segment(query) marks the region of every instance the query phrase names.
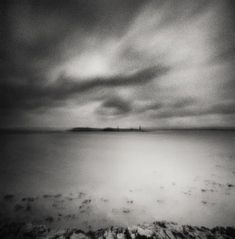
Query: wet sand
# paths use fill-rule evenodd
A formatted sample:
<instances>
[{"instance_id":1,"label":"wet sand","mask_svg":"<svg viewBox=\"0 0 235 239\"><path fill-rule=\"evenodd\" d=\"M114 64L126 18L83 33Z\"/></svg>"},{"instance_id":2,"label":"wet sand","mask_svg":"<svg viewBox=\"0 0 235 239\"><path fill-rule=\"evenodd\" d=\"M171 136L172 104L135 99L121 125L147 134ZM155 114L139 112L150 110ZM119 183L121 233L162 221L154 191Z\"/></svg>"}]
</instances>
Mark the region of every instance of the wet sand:
<instances>
[{"instance_id":1,"label":"wet sand","mask_svg":"<svg viewBox=\"0 0 235 239\"><path fill-rule=\"evenodd\" d=\"M118 198L118 205L115 201L115 199L104 195L99 197L85 192L81 192L65 194L60 193L54 194L45 194L33 196L24 196L21 194L8 194L2 195L0 202L1 211L0 220L2 223L21 222L31 222L37 224L42 224L57 229L64 229L67 227L77 227L83 230L88 230L92 229L96 230L101 227L106 227L114 225L121 226L130 226L134 224L145 222L150 223L149 217L144 218L146 213L139 201L139 197L135 197L135 189L130 189L126 197L123 197L121 203ZM235 195L235 185L230 183L224 184L218 183L215 181L205 180L205 188L191 188L187 190L183 190L179 191L184 197L188 197L189 200L195 200L195 195L201 194L198 198L198 207L205 208L205 211L216 206L216 202L213 199L213 195L219 192L228 197ZM168 198L164 199L161 195L156 195L152 200L157 208L161 209L162 207L166 208L166 205L170 203ZM160 187L162 191L167 190L172 190L178 186L173 182L170 187L164 186ZM143 216L142 221L134 221L139 218L140 213ZM234 226L233 224L225 226ZM196 226L204 226L200 224ZM153 222L156 219L152 218ZM138 192L137 193L142 193L142 191Z\"/></svg>"}]
</instances>

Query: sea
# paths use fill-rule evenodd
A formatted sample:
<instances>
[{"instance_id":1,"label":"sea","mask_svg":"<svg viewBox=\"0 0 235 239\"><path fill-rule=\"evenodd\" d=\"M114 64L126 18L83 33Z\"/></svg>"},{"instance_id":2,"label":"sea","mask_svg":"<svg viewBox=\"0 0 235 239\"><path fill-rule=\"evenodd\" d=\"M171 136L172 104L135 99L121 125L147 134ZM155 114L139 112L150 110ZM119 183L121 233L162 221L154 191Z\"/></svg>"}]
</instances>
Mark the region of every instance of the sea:
<instances>
[{"instance_id":1,"label":"sea","mask_svg":"<svg viewBox=\"0 0 235 239\"><path fill-rule=\"evenodd\" d=\"M79 227L85 229L94 229L111 225L122 225L127 226L164 220L184 224L212 227L217 226L235 226L235 131L215 130L162 130L151 132L30 132L5 132L0 135L1 150L0 169L0 221L30 221L34 223L48 224L54 227Z\"/></svg>"}]
</instances>

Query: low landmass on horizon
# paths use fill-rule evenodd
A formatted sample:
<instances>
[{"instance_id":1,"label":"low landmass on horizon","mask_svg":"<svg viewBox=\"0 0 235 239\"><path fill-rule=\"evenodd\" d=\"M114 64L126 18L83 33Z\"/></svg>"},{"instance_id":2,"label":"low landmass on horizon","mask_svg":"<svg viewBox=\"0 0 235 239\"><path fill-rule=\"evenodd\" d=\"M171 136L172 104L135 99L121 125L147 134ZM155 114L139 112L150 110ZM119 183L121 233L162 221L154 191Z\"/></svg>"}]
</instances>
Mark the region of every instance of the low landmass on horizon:
<instances>
[{"instance_id":1,"label":"low landmass on horizon","mask_svg":"<svg viewBox=\"0 0 235 239\"><path fill-rule=\"evenodd\" d=\"M94 127L73 127L68 129L60 128L53 128L49 127L45 128L33 127L12 127L8 128L8 127L4 128L0 128L0 133L12 133L16 132L21 133L27 132L29 133L58 132L147 132L168 131L204 131L202 130L209 131L234 131L235 127L204 127L184 128L171 127L165 128L156 128L142 127L140 126L138 127L127 128L111 127L98 128Z\"/></svg>"}]
</instances>

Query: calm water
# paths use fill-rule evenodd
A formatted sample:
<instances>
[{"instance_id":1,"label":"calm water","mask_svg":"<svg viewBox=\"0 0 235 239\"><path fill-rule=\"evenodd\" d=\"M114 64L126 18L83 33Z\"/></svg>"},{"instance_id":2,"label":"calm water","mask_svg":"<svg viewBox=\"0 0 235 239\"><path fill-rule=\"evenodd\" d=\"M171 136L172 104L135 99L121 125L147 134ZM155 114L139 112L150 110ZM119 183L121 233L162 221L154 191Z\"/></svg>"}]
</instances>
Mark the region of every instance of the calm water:
<instances>
[{"instance_id":1,"label":"calm water","mask_svg":"<svg viewBox=\"0 0 235 239\"><path fill-rule=\"evenodd\" d=\"M0 163L1 218L7 217L22 220L32 220L36 222L43 222L57 226L71 226L75 225L84 228L90 227L94 228L115 223L128 225L159 220L169 220L181 223L210 226L221 225L235 225L235 132L211 131L168 131L152 133L47 133L41 134L5 134L0 136L0 142L3 147ZM3 198L7 194L14 195ZM33 197L30 200L23 197Z\"/></svg>"}]
</instances>

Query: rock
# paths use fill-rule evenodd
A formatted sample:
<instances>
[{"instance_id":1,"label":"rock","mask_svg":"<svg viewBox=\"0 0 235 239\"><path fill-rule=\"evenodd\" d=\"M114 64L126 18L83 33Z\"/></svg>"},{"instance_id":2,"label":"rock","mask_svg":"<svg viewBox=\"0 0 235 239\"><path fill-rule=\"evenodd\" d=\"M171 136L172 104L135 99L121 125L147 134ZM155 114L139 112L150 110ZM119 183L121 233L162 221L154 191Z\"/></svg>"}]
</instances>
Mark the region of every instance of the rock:
<instances>
[{"instance_id":1,"label":"rock","mask_svg":"<svg viewBox=\"0 0 235 239\"><path fill-rule=\"evenodd\" d=\"M33 225L32 223L28 223L23 226L22 227L19 233L19 235L24 236L22 237L37 238L42 236L46 236L49 232L49 229L44 225Z\"/></svg>"},{"instance_id":2,"label":"rock","mask_svg":"<svg viewBox=\"0 0 235 239\"><path fill-rule=\"evenodd\" d=\"M107 239L116 239L116 235L113 233L111 229L110 229L106 231L105 230L104 237Z\"/></svg>"},{"instance_id":3,"label":"rock","mask_svg":"<svg viewBox=\"0 0 235 239\"><path fill-rule=\"evenodd\" d=\"M159 229L157 233L156 232L157 238L162 239L168 238L167 237L165 233L164 229Z\"/></svg>"},{"instance_id":4,"label":"rock","mask_svg":"<svg viewBox=\"0 0 235 239\"><path fill-rule=\"evenodd\" d=\"M3 197L4 199L4 200L8 201L12 201L14 199L14 195L12 194L7 194Z\"/></svg>"},{"instance_id":5,"label":"rock","mask_svg":"<svg viewBox=\"0 0 235 239\"><path fill-rule=\"evenodd\" d=\"M58 230L54 231L51 231L50 235L49 233L49 238L58 239L66 239L66 230Z\"/></svg>"},{"instance_id":6,"label":"rock","mask_svg":"<svg viewBox=\"0 0 235 239\"><path fill-rule=\"evenodd\" d=\"M70 239L87 239L87 237L84 233L78 232L80 233L73 232L73 233L70 237Z\"/></svg>"},{"instance_id":7,"label":"rock","mask_svg":"<svg viewBox=\"0 0 235 239\"><path fill-rule=\"evenodd\" d=\"M130 213L130 209L126 208L123 208L122 212L125 213Z\"/></svg>"},{"instance_id":8,"label":"rock","mask_svg":"<svg viewBox=\"0 0 235 239\"><path fill-rule=\"evenodd\" d=\"M21 199L23 200L21 201L26 202L24 201L31 202L32 202L36 199L33 197L25 197Z\"/></svg>"},{"instance_id":9,"label":"rock","mask_svg":"<svg viewBox=\"0 0 235 239\"><path fill-rule=\"evenodd\" d=\"M154 222L154 225L157 226L161 227L162 228L166 228L166 222L162 221L157 221L159 222Z\"/></svg>"},{"instance_id":10,"label":"rock","mask_svg":"<svg viewBox=\"0 0 235 239\"><path fill-rule=\"evenodd\" d=\"M175 238L171 231L169 230L165 230L165 234L170 238L168 239L175 239Z\"/></svg>"},{"instance_id":11,"label":"rock","mask_svg":"<svg viewBox=\"0 0 235 239\"><path fill-rule=\"evenodd\" d=\"M185 238L183 233L180 231L173 230L172 232L176 239L184 239Z\"/></svg>"},{"instance_id":12,"label":"rock","mask_svg":"<svg viewBox=\"0 0 235 239\"><path fill-rule=\"evenodd\" d=\"M231 237L234 238L235 238L235 228L233 227L227 227L226 230L226 234Z\"/></svg>"},{"instance_id":13,"label":"rock","mask_svg":"<svg viewBox=\"0 0 235 239\"><path fill-rule=\"evenodd\" d=\"M24 208L22 205L18 204L17 203L14 207L14 211L17 212L23 210Z\"/></svg>"},{"instance_id":14,"label":"rock","mask_svg":"<svg viewBox=\"0 0 235 239\"><path fill-rule=\"evenodd\" d=\"M21 234L25 235L29 235L32 234L34 228L33 227L32 223L28 223L24 225L21 229Z\"/></svg>"},{"instance_id":15,"label":"rock","mask_svg":"<svg viewBox=\"0 0 235 239\"><path fill-rule=\"evenodd\" d=\"M130 238L132 239L136 239L136 234L137 230L133 228L130 228L130 226L127 230Z\"/></svg>"},{"instance_id":16,"label":"rock","mask_svg":"<svg viewBox=\"0 0 235 239\"><path fill-rule=\"evenodd\" d=\"M136 234L135 233L131 233L130 235L132 239L136 239Z\"/></svg>"},{"instance_id":17,"label":"rock","mask_svg":"<svg viewBox=\"0 0 235 239\"><path fill-rule=\"evenodd\" d=\"M141 235L139 236L144 236L148 238L152 237L154 233L153 232L152 230L148 229L144 229L140 227L138 227L137 230L137 234Z\"/></svg>"},{"instance_id":18,"label":"rock","mask_svg":"<svg viewBox=\"0 0 235 239\"><path fill-rule=\"evenodd\" d=\"M102 229L94 231L90 231L86 233L81 230L75 229L60 230L60 231L54 229L50 230L47 226L43 225L35 225L31 223L10 223L0 224L0 238L9 239L19 238L20 239L65 239L149 239L186 239L190 238L207 239L231 239L235 238L235 227L216 227L211 229L204 227L198 227L186 225L182 226L176 224L171 222L157 222L152 224L147 224L130 227L128 229L121 227L112 227L108 229Z\"/></svg>"},{"instance_id":19,"label":"rock","mask_svg":"<svg viewBox=\"0 0 235 239\"><path fill-rule=\"evenodd\" d=\"M55 219L51 216L49 216L45 218L45 222L46 221L50 223L52 223L54 220Z\"/></svg>"},{"instance_id":20,"label":"rock","mask_svg":"<svg viewBox=\"0 0 235 239\"><path fill-rule=\"evenodd\" d=\"M2 224L0 228L0 238L12 238L16 237L19 233L21 229L24 224L25 223L9 223L11 224L5 223L7 224Z\"/></svg>"},{"instance_id":21,"label":"rock","mask_svg":"<svg viewBox=\"0 0 235 239\"><path fill-rule=\"evenodd\" d=\"M25 211L30 212L31 211L31 207L30 204L27 204L26 209L25 207Z\"/></svg>"},{"instance_id":22,"label":"rock","mask_svg":"<svg viewBox=\"0 0 235 239\"><path fill-rule=\"evenodd\" d=\"M118 233L116 234L117 238L118 239L126 239L126 235L125 237L124 233Z\"/></svg>"}]
</instances>

